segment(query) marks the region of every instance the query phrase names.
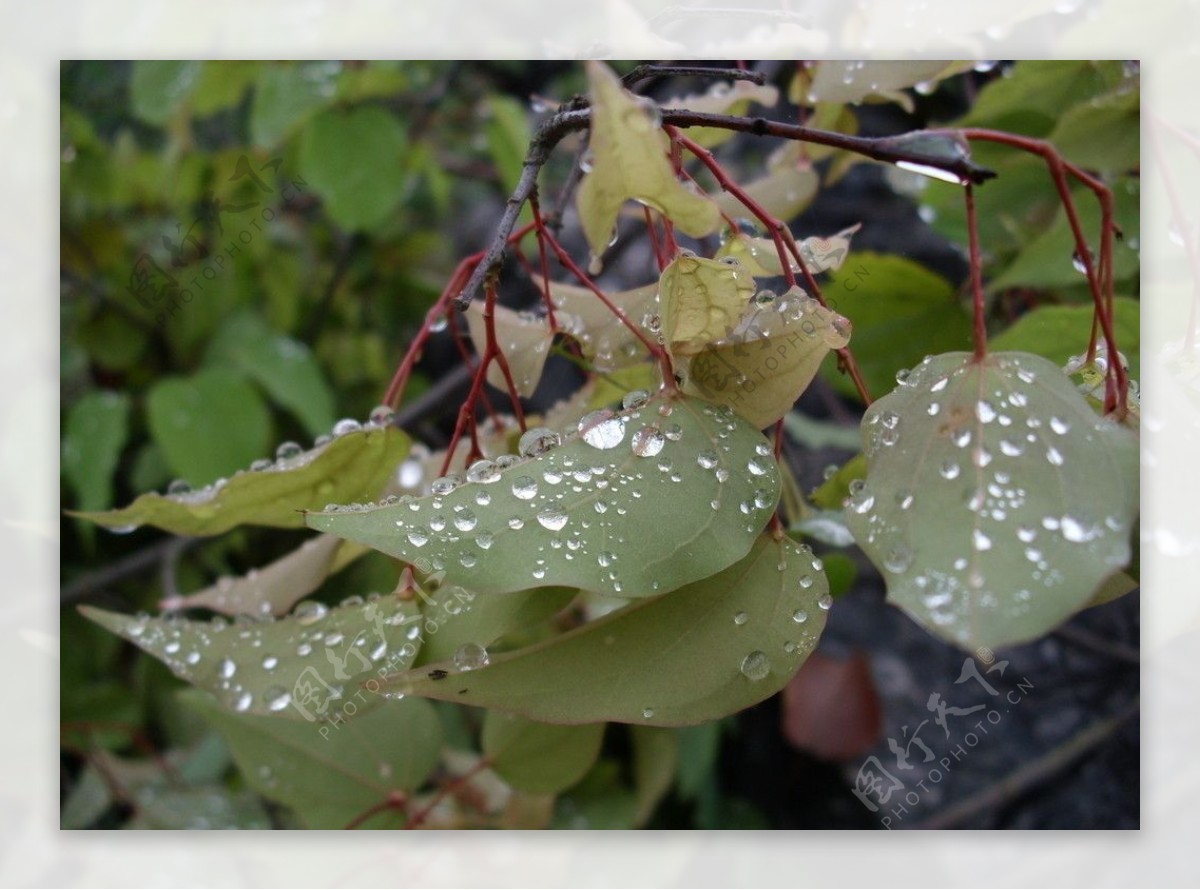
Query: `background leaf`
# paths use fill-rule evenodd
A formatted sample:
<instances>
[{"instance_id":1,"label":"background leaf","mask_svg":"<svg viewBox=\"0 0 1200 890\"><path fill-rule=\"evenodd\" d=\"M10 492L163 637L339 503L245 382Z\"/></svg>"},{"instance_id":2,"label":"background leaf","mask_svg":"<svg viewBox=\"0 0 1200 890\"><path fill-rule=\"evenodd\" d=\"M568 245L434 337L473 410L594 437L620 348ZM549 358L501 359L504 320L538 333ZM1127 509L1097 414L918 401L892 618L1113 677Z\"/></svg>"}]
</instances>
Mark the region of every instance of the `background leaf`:
<instances>
[{"instance_id":1,"label":"background leaf","mask_svg":"<svg viewBox=\"0 0 1200 890\"><path fill-rule=\"evenodd\" d=\"M577 783L593 765L599 753L605 727L603 723L568 726L540 723L512 714L489 710L484 719L482 737L483 753L490 759L495 772L516 789L532 793L552 793L561 791Z\"/></svg>"},{"instance_id":2,"label":"background leaf","mask_svg":"<svg viewBox=\"0 0 1200 890\"><path fill-rule=\"evenodd\" d=\"M1037 354L1063 367L1072 356L1085 353L1091 332L1093 309L1091 305L1049 305L1038 307L1021 316L1008 328L990 339L990 346L997 351L1021 351ZM1119 350L1128 359L1130 376L1136 380L1140 379L1140 303L1132 299L1117 296L1113 303L1114 332Z\"/></svg>"},{"instance_id":3,"label":"background leaf","mask_svg":"<svg viewBox=\"0 0 1200 890\"><path fill-rule=\"evenodd\" d=\"M130 409L130 400L127 395L108 391L96 391L83 396L71 408L67 415L62 444L62 473L76 492L78 507L82 510L100 510L111 505L113 490L113 477L121 451L127 441Z\"/></svg>"},{"instance_id":4,"label":"background leaf","mask_svg":"<svg viewBox=\"0 0 1200 890\"><path fill-rule=\"evenodd\" d=\"M202 62L185 60L140 60L134 62L130 85L132 111L147 124L164 125L168 122L196 84L201 72Z\"/></svg>"}]
</instances>

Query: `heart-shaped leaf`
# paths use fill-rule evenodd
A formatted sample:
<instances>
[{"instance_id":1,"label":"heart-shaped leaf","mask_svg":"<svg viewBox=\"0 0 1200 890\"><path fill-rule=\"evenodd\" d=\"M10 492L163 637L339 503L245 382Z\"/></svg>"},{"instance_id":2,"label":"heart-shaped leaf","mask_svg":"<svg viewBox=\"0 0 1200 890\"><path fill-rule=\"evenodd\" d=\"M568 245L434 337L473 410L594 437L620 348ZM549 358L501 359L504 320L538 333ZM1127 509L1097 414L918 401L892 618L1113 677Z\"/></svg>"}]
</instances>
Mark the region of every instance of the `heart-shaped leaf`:
<instances>
[{"instance_id":1,"label":"heart-shaped leaf","mask_svg":"<svg viewBox=\"0 0 1200 890\"><path fill-rule=\"evenodd\" d=\"M717 206L705 196L690 189L677 179L666 154L665 139L658 122L656 108L623 89L619 80L603 63L593 61L586 64L592 110L590 148L593 156L592 169L584 177L578 192L577 206L584 233L594 254L599 256L610 243L621 206L629 199L635 199L665 215L683 232L695 238L703 237L716 229L721 221Z\"/></svg>"},{"instance_id":2,"label":"heart-shaped leaf","mask_svg":"<svg viewBox=\"0 0 1200 890\"><path fill-rule=\"evenodd\" d=\"M1110 419L1099 417L1060 369L1043 358L1025 353L993 353L978 362L968 353L949 353L922 362L894 392L870 406L862 426L868 472L864 483L852 485L845 515L859 545L886 576L889 598L936 635L967 648L1000 646L1037 638L1086 605L1102 582L1130 558L1129 534L1138 509L1138 436Z\"/></svg>"},{"instance_id":3,"label":"heart-shaped leaf","mask_svg":"<svg viewBox=\"0 0 1200 890\"><path fill-rule=\"evenodd\" d=\"M85 615L165 663L182 680L214 694L225 706L241 714L263 714L315 722L334 719L347 709L361 710L381 702L379 695L366 695L355 700L358 687L372 679L411 665L418 649L420 616L415 604L390 596L367 603L349 601L332 610L317 602L304 602L287 618L262 622L190 621L173 618L122 615L89 607L80 607Z\"/></svg>"},{"instance_id":4,"label":"heart-shaped leaf","mask_svg":"<svg viewBox=\"0 0 1200 890\"><path fill-rule=\"evenodd\" d=\"M407 435L396 427L371 425L335 438L332 442L304 453L298 446L283 453L266 469L238 472L226 482L179 494L146 493L125 508L106 512L73 514L92 520L115 531L131 531L144 523L181 535L215 535L244 524L289 528L304 527L303 510L376 496L411 445Z\"/></svg>"},{"instance_id":5,"label":"heart-shaped leaf","mask_svg":"<svg viewBox=\"0 0 1200 890\"><path fill-rule=\"evenodd\" d=\"M493 307L493 321L497 345L504 354L518 395L526 398L531 396L539 383L553 337L546 319L497 305ZM486 323L483 306L477 301L470 304L467 311L467 321L471 339L478 354L483 356L486 345ZM488 383L503 391L508 388L500 363L492 361L487 373Z\"/></svg>"},{"instance_id":6,"label":"heart-shaped leaf","mask_svg":"<svg viewBox=\"0 0 1200 890\"><path fill-rule=\"evenodd\" d=\"M555 584L625 597L650 597L718 572L743 556L767 521L779 498L780 478L770 447L761 434L726 410L698 400L665 396L646 403L644 392L628 401L641 406L616 413L604 409L585 416L564 444L505 467L489 462L471 468L466 477L434 482L434 496L364 509L307 514L308 525L367 545L412 564L426 559L448 584L458 584L475 593L499 593ZM551 430L526 433L530 454L560 437Z\"/></svg>"},{"instance_id":7,"label":"heart-shaped leaf","mask_svg":"<svg viewBox=\"0 0 1200 890\"><path fill-rule=\"evenodd\" d=\"M761 701L781 689L816 645L830 600L822 566L805 546L763 535L744 558L728 568L664 596L638 602L541 643L492 656L485 665L466 670L449 661L390 676L384 685L391 691L501 709L541 721L572 724L611 721L663 726L692 724L717 719Z\"/></svg>"}]
</instances>

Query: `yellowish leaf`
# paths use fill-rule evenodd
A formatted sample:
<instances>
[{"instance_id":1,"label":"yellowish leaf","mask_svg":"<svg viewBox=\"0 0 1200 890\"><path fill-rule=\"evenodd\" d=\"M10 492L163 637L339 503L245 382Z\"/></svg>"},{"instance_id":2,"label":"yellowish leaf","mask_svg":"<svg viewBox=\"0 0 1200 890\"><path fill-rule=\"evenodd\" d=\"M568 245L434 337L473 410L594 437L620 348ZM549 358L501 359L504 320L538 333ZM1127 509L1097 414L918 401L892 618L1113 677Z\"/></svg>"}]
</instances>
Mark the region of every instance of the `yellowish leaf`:
<instances>
[{"instance_id":1,"label":"yellowish leaf","mask_svg":"<svg viewBox=\"0 0 1200 890\"><path fill-rule=\"evenodd\" d=\"M552 281L549 285L552 303L563 314L558 317L560 326L579 341L597 371L610 371L642 361L649 355L646 347L628 327L588 288ZM635 325L644 328L650 319L659 314L657 282L642 287L607 294L608 298ZM539 290L543 285L540 276L533 276Z\"/></svg>"},{"instance_id":2,"label":"yellowish leaf","mask_svg":"<svg viewBox=\"0 0 1200 890\"><path fill-rule=\"evenodd\" d=\"M743 191L773 217L785 221L792 219L808 206L820 187L820 177L803 154L805 146L797 142L789 142L772 154L767 161L768 175L746 183L740 183ZM747 217L747 208L730 193L722 193L714 199L721 212L730 217Z\"/></svg>"},{"instance_id":3,"label":"yellowish leaf","mask_svg":"<svg viewBox=\"0 0 1200 890\"><path fill-rule=\"evenodd\" d=\"M876 98L895 101L908 111L912 111L912 100L901 90L921 84L932 84L941 79L968 70L973 62L929 60L897 61L855 61L829 60L818 64L806 96L808 102L854 103Z\"/></svg>"},{"instance_id":4,"label":"yellowish leaf","mask_svg":"<svg viewBox=\"0 0 1200 890\"><path fill-rule=\"evenodd\" d=\"M531 396L540 380L553 335L546 320L528 313L522 313L497 305L494 309L494 323L497 345L504 354L518 394L523 397ZM482 356L486 347L486 322L482 305L477 301L471 304L466 314L471 338L477 352ZM488 383L500 390L508 390L501 365L494 360L487 371Z\"/></svg>"},{"instance_id":5,"label":"yellowish leaf","mask_svg":"<svg viewBox=\"0 0 1200 890\"><path fill-rule=\"evenodd\" d=\"M851 334L848 320L818 303L798 288L793 288L781 296L768 295L757 297L729 336L711 344L684 362L684 391L730 407L758 429L765 428L781 418L810 383L828 352L846 345Z\"/></svg>"},{"instance_id":6,"label":"yellowish leaf","mask_svg":"<svg viewBox=\"0 0 1200 890\"><path fill-rule=\"evenodd\" d=\"M683 253L675 258L662 273L659 288L663 309L663 330L669 351L674 355L693 355L708 344L726 336L744 313L755 290L753 275L737 261L725 261L702 258L689 253Z\"/></svg>"},{"instance_id":7,"label":"yellowish leaf","mask_svg":"<svg viewBox=\"0 0 1200 890\"><path fill-rule=\"evenodd\" d=\"M749 237L736 232L726 241L717 252L717 258L729 257L737 259L755 276L777 276L783 274L783 268L774 239ZM813 237L806 238L797 245L806 267L813 274L840 268L848 253L852 236L861 228L861 224L857 224L827 238ZM800 268L793 258L789 258L792 271L799 274Z\"/></svg>"},{"instance_id":8,"label":"yellowish leaf","mask_svg":"<svg viewBox=\"0 0 1200 890\"><path fill-rule=\"evenodd\" d=\"M744 116L752 102L767 107L773 107L778 103L779 91L774 85L755 85L748 81L736 81L732 83L721 81L715 83L704 93L670 99L663 103L663 107L685 109L695 112ZM710 127L695 127L688 130L689 137L706 148L713 148L736 135L735 131Z\"/></svg>"},{"instance_id":9,"label":"yellowish leaf","mask_svg":"<svg viewBox=\"0 0 1200 890\"><path fill-rule=\"evenodd\" d=\"M666 153L665 137L658 124L656 108L623 89L617 77L601 62L589 62L587 66L592 113L590 146L593 156L592 169L584 177L579 189L577 204L584 233L594 254L599 255L611 241L620 208L628 199L635 199L666 216L685 234L698 238L713 232L721 222L717 206L706 196L691 189L676 178Z\"/></svg>"}]
</instances>

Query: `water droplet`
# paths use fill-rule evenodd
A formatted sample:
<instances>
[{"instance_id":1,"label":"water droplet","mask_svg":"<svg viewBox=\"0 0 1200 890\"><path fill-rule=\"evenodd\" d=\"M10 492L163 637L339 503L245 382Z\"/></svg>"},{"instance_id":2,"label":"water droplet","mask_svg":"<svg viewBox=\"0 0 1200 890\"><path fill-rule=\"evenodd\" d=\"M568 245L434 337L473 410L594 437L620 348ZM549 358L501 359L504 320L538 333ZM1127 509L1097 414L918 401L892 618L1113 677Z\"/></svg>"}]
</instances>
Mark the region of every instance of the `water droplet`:
<instances>
[{"instance_id":1,"label":"water droplet","mask_svg":"<svg viewBox=\"0 0 1200 890\"><path fill-rule=\"evenodd\" d=\"M654 717L655 712L653 708L644 708L642 714L644 719L650 719Z\"/></svg>"},{"instance_id":2,"label":"water droplet","mask_svg":"<svg viewBox=\"0 0 1200 890\"><path fill-rule=\"evenodd\" d=\"M645 405L650 397L650 393L646 390L639 389L626 393L622 400L622 408L625 410L634 410Z\"/></svg>"},{"instance_id":3,"label":"water droplet","mask_svg":"<svg viewBox=\"0 0 1200 890\"><path fill-rule=\"evenodd\" d=\"M491 484L500 479L500 473L496 463L490 460L484 459L472 464L465 475L468 482L479 484Z\"/></svg>"},{"instance_id":4,"label":"water droplet","mask_svg":"<svg viewBox=\"0 0 1200 890\"><path fill-rule=\"evenodd\" d=\"M665 438L663 434L656 426L645 426L634 433L631 442L631 447L634 454L640 457L650 457L655 456L661 452L665 444Z\"/></svg>"},{"instance_id":5,"label":"water droplet","mask_svg":"<svg viewBox=\"0 0 1200 890\"><path fill-rule=\"evenodd\" d=\"M960 470L959 466L956 462L950 461L944 461L939 469L939 474L944 478L948 480L952 480L958 477Z\"/></svg>"},{"instance_id":6,"label":"water droplet","mask_svg":"<svg viewBox=\"0 0 1200 890\"><path fill-rule=\"evenodd\" d=\"M413 546L419 548L425 545L428 541L428 536L422 532L417 530L413 530L407 533L407 539Z\"/></svg>"},{"instance_id":7,"label":"water droplet","mask_svg":"<svg viewBox=\"0 0 1200 890\"><path fill-rule=\"evenodd\" d=\"M263 695L263 699L267 707L270 711L277 712L286 708L289 704L291 700L290 693L282 687L278 686L272 686L265 691Z\"/></svg>"},{"instance_id":8,"label":"water droplet","mask_svg":"<svg viewBox=\"0 0 1200 890\"><path fill-rule=\"evenodd\" d=\"M595 448L602 450L614 448L623 441L625 434L625 425L623 420L607 409L600 409L584 416L578 423L578 431L585 442Z\"/></svg>"},{"instance_id":9,"label":"water droplet","mask_svg":"<svg viewBox=\"0 0 1200 890\"><path fill-rule=\"evenodd\" d=\"M335 423L332 429L332 433L334 437L339 437L357 431L361 428L361 424L356 419L350 418L343 418Z\"/></svg>"},{"instance_id":10,"label":"water droplet","mask_svg":"<svg viewBox=\"0 0 1200 890\"><path fill-rule=\"evenodd\" d=\"M977 528L972 531L972 545L974 549L981 552L991 549L992 545L991 539L981 530Z\"/></svg>"},{"instance_id":11,"label":"water droplet","mask_svg":"<svg viewBox=\"0 0 1200 890\"><path fill-rule=\"evenodd\" d=\"M218 665L218 676L222 679L228 680L233 677L237 669L236 663L231 659L227 657L221 659Z\"/></svg>"},{"instance_id":12,"label":"water droplet","mask_svg":"<svg viewBox=\"0 0 1200 890\"><path fill-rule=\"evenodd\" d=\"M1056 416L1052 416L1049 421L1049 425L1052 431L1059 435L1064 435L1069 431L1070 427L1069 423Z\"/></svg>"},{"instance_id":13,"label":"water droplet","mask_svg":"<svg viewBox=\"0 0 1200 890\"><path fill-rule=\"evenodd\" d=\"M275 453L276 459L283 461L291 460L299 456L303 451L302 447L297 443L292 441L285 441L278 446Z\"/></svg>"},{"instance_id":14,"label":"water droplet","mask_svg":"<svg viewBox=\"0 0 1200 890\"><path fill-rule=\"evenodd\" d=\"M568 518L566 514L556 509L550 508L537 513L537 520L543 527L551 531L559 531L566 525Z\"/></svg>"},{"instance_id":15,"label":"water droplet","mask_svg":"<svg viewBox=\"0 0 1200 890\"><path fill-rule=\"evenodd\" d=\"M465 510L458 511L454 517L453 522L455 526L459 531L468 532L474 529L477 524L477 517L471 510Z\"/></svg>"},{"instance_id":16,"label":"water droplet","mask_svg":"<svg viewBox=\"0 0 1200 890\"><path fill-rule=\"evenodd\" d=\"M379 405L372 409L369 415L369 422L373 425L379 427L390 425L393 421L395 412L389 405Z\"/></svg>"},{"instance_id":17,"label":"water droplet","mask_svg":"<svg viewBox=\"0 0 1200 890\"><path fill-rule=\"evenodd\" d=\"M458 474L451 474L436 479L431 483L430 488L432 494L442 496L450 494L461 484L463 477Z\"/></svg>"},{"instance_id":18,"label":"water droplet","mask_svg":"<svg viewBox=\"0 0 1200 890\"><path fill-rule=\"evenodd\" d=\"M806 622L808 618L808 614L805 610L801 609L793 612L792 619L795 623L802 624Z\"/></svg>"},{"instance_id":19,"label":"water droplet","mask_svg":"<svg viewBox=\"0 0 1200 890\"><path fill-rule=\"evenodd\" d=\"M907 546L901 545L897 545L888 552L884 559L884 567L887 571L898 574L906 571L911 564L913 559L913 552Z\"/></svg>"},{"instance_id":20,"label":"water droplet","mask_svg":"<svg viewBox=\"0 0 1200 890\"><path fill-rule=\"evenodd\" d=\"M311 600L305 600L296 605L293 610L292 615L300 626L309 626L323 619L328 613L328 607L323 603Z\"/></svg>"},{"instance_id":21,"label":"water droplet","mask_svg":"<svg viewBox=\"0 0 1200 890\"><path fill-rule=\"evenodd\" d=\"M512 493L518 498L524 500L529 500L535 497L537 493L537 483L533 478L527 475L523 475L514 480L512 484Z\"/></svg>"},{"instance_id":22,"label":"water droplet","mask_svg":"<svg viewBox=\"0 0 1200 890\"><path fill-rule=\"evenodd\" d=\"M528 430L521 436L518 445L519 452L526 457L532 457L540 455L561 444L561 437L557 431L544 427L536 427Z\"/></svg>"},{"instance_id":23,"label":"water droplet","mask_svg":"<svg viewBox=\"0 0 1200 890\"><path fill-rule=\"evenodd\" d=\"M509 519L507 524L510 529L514 530L518 530L522 528L525 522L520 517L514 516Z\"/></svg>"},{"instance_id":24,"label":"water droplet","mask_svg":"<svg viewBox=\"0 0 1200 890\"><path fill-rule=\"evenodd\" d=\"M1058 466L1062 466L1064 462L1063 454L1053 447L1049 447L1046 452L1046 459L1051 465Z\"/></svg>"},{"instance_id":25,"label":"water droplet","mask_svg":"<svg viewBox=\"0 0 1200 890\"><path fill-rule=\"evenodd\" d=\"M234 709L239 712L244 712L249 710L253 702L252 694L248 691L242 690L237 696L234 702Z\"/></svg>"},{"instance_id":26,"label":"water droplet","mask_svg":"<svg viewBox=\"0 0 1200 890\"><path fill-rule=\"evenodd\" d=\"M471 671L487 666L490 660L489 655L485 647L475 643L468 642L458 647L453 656L453 661L456 668L461 671Z\"/></svg>"},{"instance_id":27,"label":"water droplet","mask_svg":"<svg viewBox=\"0 0 1200 890\"><path fill-rule=\"evenodd\" d=\"M193 490L191 486L185 479L175 479L167 486L167 494L171 496L178 496L188 494Z\"/></svg>"},{"instance_id":28,"label":"water droplet","mask_svg":"<svg viewBox=\"0 0 1200 890\"><path fill-rule=\"evenodd\" d=\"M771 668L770 662L766 654L760 650L756 650L746 655L742 662L740 669L742 674L749 679L755 681L763 680L770 674Z\"/></svg>"},{"instance_id":29,"label":"water droplet","mask_svg":"<svg viewBox=\"0 0 1200 890\"><path fill-rule=\"evenodd\" d=\"M975 404L975 412L977 417L981 423L986 424L992 422L996 417L996 411L993 405L989 401L981 400Z\"/></svg>"},{"instance_id":30,"label":"water droplet","mask_svg":"<svg viewBox=\"0 0 1200 890\"><path fill-rule=\"evenodd\" d=\"M597 561L600 566L606 568L610 566L616 559L615 555L610 551L604 550L599 553L597 557Z\"/></svg>"},{"instance_id":31,"label":"water droplet","mask_svg":"<svg viewBox=\"0 0 1200 890\"><path fill-rule=\"evenodd\" d=\"M278 664L278 658L272 655L267 655L263 657L261 664L264 669L269 671L274 669Z\"/></svg>"},{"instance_id":32,"label":"water droplet","mask_svg":"<svg viewBox=\"0 0 1200 890\"><path fill-rule=\"evenodd\" d=\"M834 600L830 594L826 593L821 596L818 601L818 606L824 611L829 611L831 608Z\"/></svg>"}]
</instances>

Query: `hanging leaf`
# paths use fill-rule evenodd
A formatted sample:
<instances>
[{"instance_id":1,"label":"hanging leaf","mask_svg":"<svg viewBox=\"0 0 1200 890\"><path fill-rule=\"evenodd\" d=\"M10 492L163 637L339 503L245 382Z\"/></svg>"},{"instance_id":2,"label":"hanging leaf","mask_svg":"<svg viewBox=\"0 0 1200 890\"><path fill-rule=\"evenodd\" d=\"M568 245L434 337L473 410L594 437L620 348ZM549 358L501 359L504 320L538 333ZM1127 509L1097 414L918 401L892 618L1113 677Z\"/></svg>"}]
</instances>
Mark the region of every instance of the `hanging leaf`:
<instances>
[{"instance_id":1,"label":"hanging leaf","mask_svg":"<svg viewBox=\"0 0 1200 890\"><path fill-rule=\"evenodd\" d=\"M304 453L296 445L294 454L287 450L268 469L237 473L226 483L184 493L163 495L152 492L141 496L126 508L100 513L83 512L75 514L115 530L131 530L145 523L181 535L216 535L244 523L285 528L304 527L303 510L331 503L344 503L377 494L408 451L409 439L399 428L370 426L342 435L325 445Z\"/></svg>"},{"instance_id":2,"label":"hanging leaf","mask_svg":"<svg viewBox=\"0 0 1200 890\"><path fill-rule=\"evenodd\" d=\"M587 415L563 444L506 467L489 462L471 469L463 485L451 478L434 483L435 495L387 506L307 514L308 525L364 544L410 563L428 559L446 584L458 584L475 593L499 593L552 584L629 597L646 597L665 592L723 569L744 555L778 503L780 481L770 446L759 433L724 410L697 400L665 397L647 403L643 394L631 394L634 407L619 413L604 410ZM536 430L526 434L527 453L533 453L559 439L557 432Z\"/></svg>"},{"instance_id":3,"label":"hanging leaf","mask_svg":"<svg viewBox=\"0 0 1200 890\"><path fill-rule=\"evenodd\" d=\"M649 726L631 726L630 730L633 744L633 769L638 808L635 824L640 828L650 819L659 803L666 795L673 783L679 759L679 745L677 731Z\"/></svg>"},{"instance_id":4,"label":"hanging leaf","mask_svg":"<svg viewBox=\"0 0 1200 890\"><path fill-rule=\"evenodd\" d=\"M540 380L553 336L546 319L497 305L493 309L493 320L497 345L504 354L518 394L526 398L532 395ZM470 304L466 313L470 337L477 353L482 356L486 348L486 324L483 307L478 300ZM488 368L487 382L501 391L507 391L507 385L501 366L494 360Z\"/></svg>"},{"instance_id":5,"label":"hanging leaf","mask_svg":"<svg viewBox=\"0 0 1200 890\"><path fill-rule=\"evenodd\" d=\"M712 260L686 253L676 257L663 271L659 283L663 314L662 325L665 338L672 355L693 355L708 344L725 337L744 314L755 291L755 283L751 272L735 260Z\"/></svg>"},{"instance_id":6,"label":"hanging leaf","mask_svg":"<svg viewBox=\"0 0 1200 890\"><path fill-rule=\"evenodd\" d=\"M346 718L343 723L318 726L266 717L235 714L223 709L208 695L188 689L179 696L225 737L246 783L263 796L294 808L309 829L343 829L372 807L418 789L437 764L442 744L442 729L436 713L428 702L417 700L389 702L371 711ZM365 829L402 827L408 819L402 810L389 809L357 826Z\"/></svg>"},{"instance_id":7,"label":"hanging leaf","mask_svg":"<svg viewBox=\"0 0 1200 890\"><path fill-rule=\"evenodd\" d=\"M550 282L549 287L552 300L557 310L562 310L558 322L582 345L584 353L598 371L610 371L644 361L649 353L645 346L628 326L623 322L588 288L559 282ZM619 308L632 324L645 330L659 313L658 286L657 282L639 288L606 294L610 301ZM536 275L532 277L539 289L543 287L542 279Z\"/></svg>"},{"instance_id":8,"label":"hanging leaf","mask_svg":"<svg viewBox=\"0 0 1200 890\"><path fill-rule=\"evenodd\" d=\"M481 744L484 754L490 759L493 770L514 788L531 793L556 793L574 785L587 773L598 757L605 727L605 723L598 723L569 726L540 723L515 715L489 710L484 719Z\"/></svg>"},{"instance_id":9,"label":"hanging leaf","mask_svg":"<svg viewBox=\"0 0 1200 890\"><path fill-rule=\"evenodd\" d=\"M748 236L738 233L733 235L720 246L715 258L720 259L730 257L737 260L755 276L778 276L784 274L778 250L773 239ZM812 236L796 244L808 271L814 275L827 271L840 269L848 254L852 236L861 228L861 224L856 224L826 238ZM789 265L793 273L800 274L801 268L794 258L789 255Z\"/></svg>"},{"instance_id":10,"label":"hanging leaf","mask_svg":"<svg viewBox=\"0 0 1200 890\"><path fill-rule=\"evenodd\" d=\"M1097 415L1058 367L1036 355L996 352L977 362L964 352L927 359L892 393L870 406L862 426L869 471L864 484L852 487L845 514L858 543L886 578L889 599L933 633L966 648L1006 646L1038 637L1087 604L1102 580L1129 561L1129 533L1138 508L1138 443L1135 433Z\"/></svg>"},{"instance_id":11,"label":"hanging leaf","mask_svg":"<svg viewBox=\"0 0 1200 890\"><path fill-rule=\"evenodd\" d=\"M790 221L809 205L820 187L821 178L805 154L806 146L798 142L788 142L770 155L767 161L768 175L740 184L743 191L770 215L779 220ZM749 212L746 206L734 195L723 191L713 199L721 212L732 218L745 218Z\"/></svg>"},{"instance_id":12,"label":"hanging leaf","mask_svg":"<svg viewBox=\"0 0 1200 890\"><path fill-rule=\"evenodd\" d=\"M939 80L970 69L974 63L930 60L904 61L846 61L831 60L819 62L805 98L810 102L854 103L876 99L895 101L909 112L913 110L912 99L902 90L921 84L932 84Z\"/></svg>"},{"instance_id":13,"label":"hanging leaf","mask_svg":"<svg viewBox=\"0 0 1200 890\"><path fill-rule=\"evenodd\" d=\"M330 535L321 535L306 540L300 547L268 565L237 578L223 577L214 584L193 593L163 600L160 604L162 610L205 608L228 615L281 615L323 583L325 579L370 550Z\"/></svg>"},{"instance_id":14,"label":"hanging leaf","mask_svg":"<svg viewBox=\"0 0 1200 890\"><path fill-rule=\"evenodd\" d=\"M822 361L831 349L841 348L849 341L850 325L846 319L821 305L798 288L793 288L779 298L768 292L761 293L730 335L711 344L679 364L685 376L684 391L730 407L755 428L762 429L774 423L787 413L818 372Z\"/></svg>"},{"instance_id":15,"label":"hanging leaf","mask_svg":"<svg viewBox=\"0 0 1200 890\"><path fill-rule=\"evenodd\" d=\"M302 603L287 617L273 621L230 624L223 619L206 622L124 615L81 606L84 615L123 637L167 665L178 677L215 695L224 706L241 714L262 714L312 722L323 721L377 705L382 699L376 694L360 694L359 689L365 682L411 665L417 651L419 612L414 604L389 596L367 603L349 601L333 609L312 601Z\"/></svg>"},{"instance_id":16,"label":"hanging leaf","mask_svg":"<svg viewBox=\"0 0 1200 890\"><path fill-rule=\"evenodd\" d=\"M569 604L579 592L570 588L542 588L482 596L477 596L456 584L440 588L429 596L422 611L424 639L416 665L456 658L463 662L481 658L485 650L498 640L510 634L539 627Z\"/></svg>"},{"instance_id":17,"label":"hanging leaf","mask_svg":"<svg viewBox=\"0 0 1200 890\"><path fill-rule=\"evenodd\" d=\"M683 109L693 112L739 116L745 115L752 103L772 108L777 104L779 96L778 88L770 84L760 85L747 81L717 81L706 92L667 100L661 104L664 108ZM693 127L688 129L688 136L700 145L712 149L737 135L734 130L709 127Z\"/></svg>"},{"instance_id":18,"label":"hanging leaf","mask_svg":"<svg viewBox=\"0 0 1200 890\"><path fill-rule=\"evenodd\" d=\"M391 691L499 709L542 721L568 724L613 721L659 726L700 723L739 711L779 691L815 646L824 624L827 588L820 564L807 549L786 538L777 541L764 534L745 557L728 568L667 595L638 602L541 643L493 656L486 665L467 671L445 661L432 670L424 667L389 677L384 685Z\"/></svg>"},{"instance_id":19,"label":"hanging leaf","mask_svg":"<svg viewBox=\"0 0 1200 890\"><path fill-rule=\"evenodd\" d=\"M610 243L621 206L629 199L637 200L669 218L684 234L698 238L713 232L721 222L717 206L704 195L691 190L676 178L666 154L665 138L657 119L657 109L623 89L618 78L602 62L587 62L587 70L592 111L590 145L593 157L592 170L585 175L579 188L577 204L584 233L594 255L600 255Z\"/></svg>"}]
</instances>

